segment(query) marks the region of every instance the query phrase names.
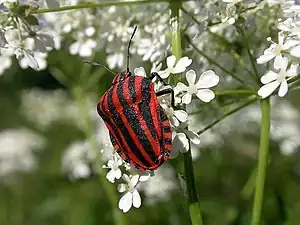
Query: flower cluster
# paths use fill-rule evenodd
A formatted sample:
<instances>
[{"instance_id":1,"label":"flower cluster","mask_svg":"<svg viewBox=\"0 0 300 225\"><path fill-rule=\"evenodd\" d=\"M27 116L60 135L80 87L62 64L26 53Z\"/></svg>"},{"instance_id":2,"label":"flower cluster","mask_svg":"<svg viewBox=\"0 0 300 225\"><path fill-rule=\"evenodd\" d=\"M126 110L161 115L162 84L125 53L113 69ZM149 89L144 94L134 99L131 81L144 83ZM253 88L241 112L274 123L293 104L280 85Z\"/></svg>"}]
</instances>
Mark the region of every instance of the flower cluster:
<instances>
[{"instance_id":1,"label":"flower cluster","mask_svg":"<svg viewBox=\"0 0 300 225\"><path fill-rule=\"evenodd\" d=\"M2 72L11 65L11 56L14 55L19 61L20 67L25 68L30 67L37 70L43 69L47 66L46 62L47 52L51 50L55 47L55 43L53 37L50 33L49 28L44 28L40 25L41 21L39 21L37 17L30 14L31 10L39 7L38 1L2 1L3 7L1 8L0 27L0 49L1 57L5 62L1 67L0 72ZM47 1L48 5L53 6L57 5L57 1L53 0L51 1Z\"/></svg>"},{"instance_id":2,"label":"flower cluster","mask_svg":"<svg viewBox=\"0 0 300 225\"><path fill-rule=\"evenodd\" d=\"M264 54L257 58L257 63L260 64L266 63L273 60L273 66L275 71L271 70L266 72L261 78L261 81L264 85L259 89L258 94L263 98L270 96L278 88L278 94L281 98L286 95L288 91L288 83L291 78L297 76L297 72L299 64L300 52L300 34L299 30L300 26L300 22L297 18L288 18L284 20L279 20L278 29L279 29L278 38L278 43L274 42L270 37L267 40L271 42L271 45L264 52ZM293 9L298 10L298 7Z\"/></svg>"}]
</instances>

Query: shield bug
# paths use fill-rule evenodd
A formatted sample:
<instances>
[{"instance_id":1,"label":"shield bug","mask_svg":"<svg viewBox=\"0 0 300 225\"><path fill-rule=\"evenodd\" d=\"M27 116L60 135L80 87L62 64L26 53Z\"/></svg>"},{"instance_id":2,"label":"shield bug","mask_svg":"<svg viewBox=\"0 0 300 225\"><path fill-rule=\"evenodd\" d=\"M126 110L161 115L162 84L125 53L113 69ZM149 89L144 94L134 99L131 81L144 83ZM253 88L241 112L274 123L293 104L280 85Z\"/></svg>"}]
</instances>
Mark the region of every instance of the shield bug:
<instances>
[{"instance_id":1,"label":"shield bug","mask_svg":"<svg viewBox=\"0 0 300 225\"><path fill-rule=\"evenodd\" d=\"M174 94L171 88L164 89L155 93L154 86L152 79L156 77L166 85L162 78L157 73L153 73L148 77L144 77L132 74L129 70L129 52L131 41L137 28L136 26L130 40L128 46L127 65L127 69L117 74L113 80L112 85L99 100L97 106L98 113L102 118L107 126L112 144L114 148L124 161L137 168L143 170L155 170L167 160L172 149L172 135L169 121L164 110L160 105L158 100L158 96L168 94L172 94L172 105L174 105Z\"/></svg>"}]
</instances>

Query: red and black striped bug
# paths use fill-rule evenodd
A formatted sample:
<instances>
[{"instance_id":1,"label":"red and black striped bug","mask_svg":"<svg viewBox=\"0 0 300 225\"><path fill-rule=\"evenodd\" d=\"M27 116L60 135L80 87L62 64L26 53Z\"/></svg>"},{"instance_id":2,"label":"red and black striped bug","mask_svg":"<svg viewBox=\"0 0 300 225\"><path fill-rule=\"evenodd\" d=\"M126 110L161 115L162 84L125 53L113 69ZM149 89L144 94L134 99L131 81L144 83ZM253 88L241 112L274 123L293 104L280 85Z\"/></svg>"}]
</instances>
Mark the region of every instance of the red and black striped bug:
<instances>
[{"instance_id":1,"label":"red and black striped bug","mask_svg":"<svg viewBox=\"0 0 300 225\"><path fill-rule=\"evenodd\" d=\"M162 78L157 73L153 73L148 77L144 77L132 74L129 70L129 50L131 42L137 27L136 26L128 44L127 66L127 70L117 74L112 82L112 85L99 100L97 106L98 113L104 121L109 131L111 141L114 148L124 161L138 169L145 170L155 170L167 160L172 149L172 135L169 121L166 114L160 105L157 97L166 94L172 94L172 105L174 105L174 94L171 88L161 90L155 93L152 80L155 76L166 85Z\"/></svg>"}]
</instances>

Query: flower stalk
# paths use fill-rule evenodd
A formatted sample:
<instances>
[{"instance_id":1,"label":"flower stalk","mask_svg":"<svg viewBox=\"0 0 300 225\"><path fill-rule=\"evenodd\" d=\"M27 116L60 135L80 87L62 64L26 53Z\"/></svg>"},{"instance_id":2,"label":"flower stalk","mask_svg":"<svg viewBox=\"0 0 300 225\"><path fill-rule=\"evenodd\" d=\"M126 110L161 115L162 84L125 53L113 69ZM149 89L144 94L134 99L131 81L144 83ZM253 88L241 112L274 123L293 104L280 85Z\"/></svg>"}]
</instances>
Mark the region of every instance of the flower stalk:
<instances>
[{"instance_id":1,"label":"flower stalk","mask_svg":"<svg viewBox=\"0 0 300 225\"><path fill-rule=\"evenodd\" d=\"M201 225L203 224L201 216L200 208L195 182L194 170L193 165L191 152L190 148L184 155L184 164L185 178L187 189L187 193L189 208L190 217L193 225ZM182 57L181 38L180 30L179 15L179 10L181 7L181 2L175 2L170 3L171 13L170 24L171 22L172 42L172 54L176 56L176 60ZM170 80L170 83L174 83L176 78L172 75L172 80ZM182 75L179 79L183 79ZM189 147L191 144L189 142Z\"/></svg>"},{"instance_id":2,"label":"flower stalk","mask_svg":"<svg viewBox=\"0 0 300 225\"><path fill-rule=\"evenodd\" d=\"M98 3L92 3L80 4L72 6L65 6L57 8L51 9L42 9L32 10L32 13L35 14L41 14L55 12L67 11L71 10L82 9L91 9L104 7L115 6L131 6L135 5L151 3L168 2L167 0L143 0L129 1L125 1L117 2L113 0L114 1L109 1Z\"/></svg>"},{"instance_id":3,"label":"flower stalk","mask_svg":"<svg viewBox=\"0 0 300 225\"><path fill-rule=\"evenodd\" d=\"M258 168L256 180L256 184L254 202L252 217L252 221L251 225L259 225L261 221L261 217L263 204L264 192L264 188L267 172L268 159L269 147L270 123L270 101L268 97L267 99L261 100L261 113L262 115L261 128L260 145L258 157Z\"/></svg>"}]
</instances>

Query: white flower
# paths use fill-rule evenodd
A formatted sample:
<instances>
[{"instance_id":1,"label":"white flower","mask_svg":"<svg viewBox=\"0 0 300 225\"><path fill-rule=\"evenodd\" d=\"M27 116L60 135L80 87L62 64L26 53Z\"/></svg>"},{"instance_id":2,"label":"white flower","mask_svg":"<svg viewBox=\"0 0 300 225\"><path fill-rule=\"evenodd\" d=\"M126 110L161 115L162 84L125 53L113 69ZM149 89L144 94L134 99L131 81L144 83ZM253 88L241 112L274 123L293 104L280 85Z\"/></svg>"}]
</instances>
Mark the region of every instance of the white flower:
<instances>
[{"instance_id":1,"label":"white flower","mask_svg":"<svg viewBox=\"0 0 300 225\"><path fill-rule=\"evenodd\" d=\"M264 85L258 90L258 95L259 95L263 98L265 98L272 94L275 90L279 87L278 95L281 97L285 96L288 91L288 85L287 81L288 79L297 75L297 69L298 65L292 65L287 71L288 63L288 58L285 57L278 61L277 69L278 68L281 70L277 73L272 71L269 71L261 77L261 81Z\"/></svg>"},{"instance_id":2,"label":"white flower","mask_svg":"<svg viewBox=\"0 0 300 225\"><path fill-rule=\"evenodd\" d=\"M179 59L177 63L176 62L176 58L174 55L167 57L167 66L168 68L163 71L162 71L159 73L162 78L164 79L168 77L169 77L170 74L176 74L184 72L188 66L192 63L192 60L187 57L183 57Z\"/></svg>"},{"instance_id":3,"label":"white flower","mask_svg":"<svg viewBox=\"0 0 300 225\"><path fill-rule=\"evenodd\" d=\"M123 163L122 159L120 157L117 153L115 153L111 156L113 157L108 161L107 166L105 165L102 166L102 168L107 168L112 169L107 173L106 178L112 183L116 182L115 181L115 179L120 179L122 175L121 170L119 168Z\"/></svg>"},{"instance_id":4,"label":"white flower","mask_svg":"<svg viewBox=\"0 0 300 225\"><path fill-rule=\"evenodd\" d=\"M90 176L92 172L91 170L90 163L91 162L93 161L95 157L89 142L87 141L83 141L85 142L76 142L70 145L65 151L62 158L62 170L69 175L70 178L73 179L85 178Z\"/></svg>"},{"instance_id":5,"label":"white flower","mask_svg":"<svg viewBox=\"0 0 300 225\"><path fill-rule=\"evenodd\" d=\"M196 74L193 70L189 70L186 74L186 78L188 82L189 86L187 86L183 83L179 82L176 87L177 89L184 93L184 94L182 98L182 103L187 104L191 103L192 95L195 94L201 100L205 102L210 102L215 96L214 92L209 89L207 89L217 85L219 81L219 78L213 71L209 70L203 73L202 74L197 82L195 84L196 78Z\"/></svg>"},{"instance_id":6,"label":"white flower","mask_svg":"<svg viewBox=\"0 0 300 225\"><path fill-rule=\"evenodd\" d=\"M89 39L85 41L79 41L74 43L70 45L69 50L72 55L74 55L78 54L83 57L88 57L92 55L94 47L95 48L97 44L97 42L95 40Z\"/></svg>"},{"instance_id":7,"label":"white flower","mask_svg":"<svg viewBox=\"0 0 300 225\"><path fill-rule=\"evenodd\" d=\"M34 56L34 53L31 51L27 49L24 49L20 47L15 49L14 54L15 54L17 59L19 60L23 60L26 62L23 64L27 64L30 67L36 70L40 69L37 61Z\"/></svg>"},{"instance_id":8,"label":"white flower","mask_svg":"<svg viewBox=\"0 0 300 225\"><path fill-rule=\"evenodd\" d=\"M47 67L47 63L46 59L48 54L46 53L38 52L34 52L33 55L33 57L38 66L37 68L33 67L32 63L32 59L27 57L23 57L22 59L19 59L19 63L21 67L21 68L25 69L29 67L30 67L36 70L42 70L46 68Z\"/></svg>"},{"instance_id":9,"label":"white flower","mask_svg":"<svg viewBox=\"0 0 300 225\"><path fill-rule=\"evenodd\" d=\"M161 104L161 105L165 111L169 119L172 126L177 127L179 126L180 122L186 122L188 118L188 114L183 110L175 110L170 106L166 104Z\"/></svg>"},{"instance_id":10,"label":"white flower","mask_svg":"<svg viewBox=\"0 0 300 225\"><path fill-rule=\"evenodd\" d=\"M275 69L280 69L275 67L275 66L279 64L278 61L281 60L282 56L281 52L290 48L298 43L297 41L289 39L285 40L285 37L281 31L279 34L278 32L278 44L272 41L270 37L267 39L272 42L272 43L269 48L265 50L263 55L258 58L257 61L258 64L262 64L267 62L274 58L275 58L274 65Z\"/></svg>"},{"instance_id":11,"label":"white flower","mask_svg":"<svg viewBox=\"0 0 300 225\"><path fill-rule=\"evenodd\" d=\"M34 51L43 52L43 53L47 52L47 48L51 49L54 48L55 45L53 36L51 34L44 32L39 31L34 34L34 35L28 37L31 38L34 40Z\"/></svg>"},{"instance_id":12,"label":"white flower","mask_svg":"<svg viewBox=\"0 0 300 225\"><path fill-rule=\"evenodd\" d=\"M186 121L185 123L181 123L179 127L174 131L172 132L173 146L172 153L171 151L170 157L173 158L177 157L179 153L179 152L184 153L190 150L190 145L189 140L193 143L197 145L200 144L200 138L198 134L194 132L187 129L188 124Z\"/></svg>"},{"instance_id":13,"label":"white flower","mask_svg":"<svg viewBox=\"0 0 300 225\"><path fill-rule=\"evenodd\" d=\"M120 198L118 206L121 210L125 213L129 211L132 206L132 204L135 208L139 208L141 205L141 198L136 188L136 186L138 183L139 179L139 175L134 175L129 178L129 176L125 174L123 174L122 178L123 178L126 183L127 184L119 184L118 186L118 190L120 193L127 192Z\"/></svg>"},{"instance_id":14,"label":"white flower","mask_svg":"<svg viewBox=\"0 0 300 225\"><path fill-rule=\"evenodd\" d=\"M36 158L34 152L44 147L45 141L43 137L35 133L28 129L24 128L16 128L14 129L8 129L0 131L0 178L8 178L13 175L17 172L28 172L36 168Z\"/></svg>"}]
</instances>

